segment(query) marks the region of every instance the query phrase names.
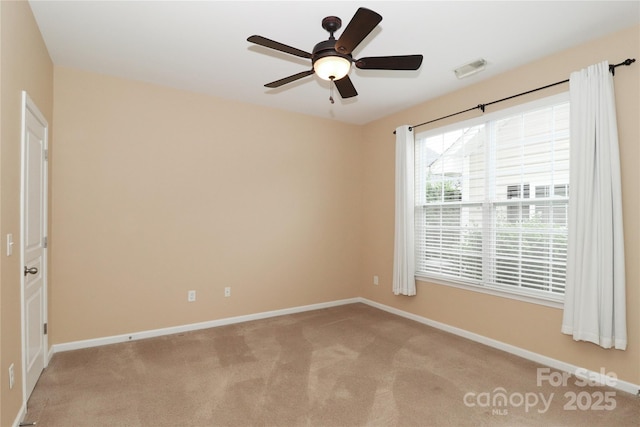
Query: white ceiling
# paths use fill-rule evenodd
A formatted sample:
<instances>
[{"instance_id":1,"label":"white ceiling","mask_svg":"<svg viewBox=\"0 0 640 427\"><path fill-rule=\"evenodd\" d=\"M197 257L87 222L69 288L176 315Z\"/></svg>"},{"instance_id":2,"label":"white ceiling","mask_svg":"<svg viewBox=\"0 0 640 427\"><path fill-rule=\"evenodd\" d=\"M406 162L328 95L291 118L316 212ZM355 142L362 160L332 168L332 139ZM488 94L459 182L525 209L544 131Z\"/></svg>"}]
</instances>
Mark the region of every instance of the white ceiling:
<instances>
[{"instance_id":1,"label":"white ceiling","mask_svg":"<svg viewBox=\"0 0 640 427\"><path fill-rule=\"evenodd\" d=\"M143 81L255 104L358 124L363 124L567 48L640 23L640 1L360 1L76 1L30 0L30 4L54 64ZM315 44L328 38L328 34L320 25L324 17L332 15L340 17L344 29L358 7L366 7L383 15L382 23L352 52L354 57L418 54L425 55L419 71L384 71L351 69L350 77L360 95L344 101L335 93L335 105L329 102L329 83L313 75L276 89L264 88L264 84L311 68L311 61L248 43L247 36L257 34L311 53ZM479 58L489 61L486 70L467 79L457 80L452 69ZM627 58L602 58L615 62Z\"/></svg>"}]
</instances>

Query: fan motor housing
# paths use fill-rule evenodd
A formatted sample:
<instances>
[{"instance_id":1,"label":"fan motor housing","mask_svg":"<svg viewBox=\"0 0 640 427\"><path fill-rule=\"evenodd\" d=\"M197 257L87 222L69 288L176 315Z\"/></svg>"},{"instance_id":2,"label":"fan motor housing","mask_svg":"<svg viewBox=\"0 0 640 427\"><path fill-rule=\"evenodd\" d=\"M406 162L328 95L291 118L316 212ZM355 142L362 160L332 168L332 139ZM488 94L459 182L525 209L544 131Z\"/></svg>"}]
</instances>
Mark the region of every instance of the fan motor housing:
<instances>
[{"instance_id":1,"label":"fan motor housing","mask_svg":"<svg viewBox=\"0 0 640 427\"><path fill-rule=\"evenodd\" d=\"M329 56L336 56L341 57L346 59L350 62L353 62L353 58L351 54L343 54L336 51L335 46L336 42L335 39L328 39L330 40L323 41L315 45L313 50L312 57L312 63L315 63L318 59Z\"/></svg>"}]
</instances>

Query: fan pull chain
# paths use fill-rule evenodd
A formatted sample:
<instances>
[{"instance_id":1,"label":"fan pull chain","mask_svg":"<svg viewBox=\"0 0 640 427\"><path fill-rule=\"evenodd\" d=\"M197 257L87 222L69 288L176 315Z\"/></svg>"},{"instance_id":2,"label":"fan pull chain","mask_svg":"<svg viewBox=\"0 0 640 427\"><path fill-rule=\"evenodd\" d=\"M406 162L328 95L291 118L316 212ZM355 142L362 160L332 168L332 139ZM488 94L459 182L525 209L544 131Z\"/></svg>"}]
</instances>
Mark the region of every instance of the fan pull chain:
<instances>
[{"instance_id":1,"label":"fan pull chain","mask_svg":"<svg viewBox=\"0 0 640 427\"><path fill-rule=\"evenodd\" d=\"M329 99L331 104L334 104L333 93L333 88L335 84L334 83L334 79L332 76L330 79L330 95Z\"/></svg>"}]
</instances>

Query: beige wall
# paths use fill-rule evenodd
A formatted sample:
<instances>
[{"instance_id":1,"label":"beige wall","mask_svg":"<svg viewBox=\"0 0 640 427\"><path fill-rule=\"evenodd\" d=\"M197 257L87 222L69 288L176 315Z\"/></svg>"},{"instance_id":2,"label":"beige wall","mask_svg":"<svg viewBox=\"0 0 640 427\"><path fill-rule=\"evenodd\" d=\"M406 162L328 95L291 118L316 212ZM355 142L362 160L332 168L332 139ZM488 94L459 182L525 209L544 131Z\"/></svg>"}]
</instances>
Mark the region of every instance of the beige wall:
<instances>
[{"instance_id":1,"label":"beige wall","mask_svg":"<svg viewBox=\"0 0 640 427\"><path fill-rule=\"evenodd\" d=\"M20 258L18 249L20 242L20 184L21 92L25 89L50 123L52 119L53 85L53 67L28 4L24 1L1 2L0 3L0 182L0 235L2 243L0 259L0 329L0 426L10 426L19 412L22 403L21 364L20 291ZM14 235L14 255L7 257L5 246L7 232ZM8 369L11 363L15 364L16 386L9 390Z\"/></svg>"},{"instance_id":2,"label":"beige wall","mask_svg":"<svg viewBox=\"0 0 640 427\"><path fill-rule=\"evenodd\" d=\"M54 344L179 325L354 297L360 275L361 209L361 127L329 121L61 67L55 67L55 118L52 184L52 303L50 309L50 338ZM187 290L197 290L197 302L187 303ZM232 287L232 297L224 298L222 289Z\"/></svg>"},{"instance_id":3,"label":"beige wall","mask_svg":"<svg viewBox=\"0 0 640 427\"><path fill-rule=\"evenodd\" d=\"M544 59L367 125L364 130L363 166L364 170L363 213L363 265L360 295L388 305L572 364L597 371L602 367L617 374L622 379L640 385L640 262L640 234L638 211L640 207L639 176L640 142L640 64L616 70L615 82L621 157L627 285L628 350L624 351L604 350L593 344L574 342L571 337L560 334L561 310L429 283L418 283L417 297L395 297L391 292L393 259L394 185L394 128L404 124L416 124L567 78L571 72L606 59L615 64L629 57L640 59L640 27L636 27ZM488 107L489 112L569 88L565 86ZM479 110L432 125L439 126L479 115ZM372 285L372 275L380 275L380 286ZM419 127L416 132L426 131L428 127Z\"/></svg>"}]
</instances>

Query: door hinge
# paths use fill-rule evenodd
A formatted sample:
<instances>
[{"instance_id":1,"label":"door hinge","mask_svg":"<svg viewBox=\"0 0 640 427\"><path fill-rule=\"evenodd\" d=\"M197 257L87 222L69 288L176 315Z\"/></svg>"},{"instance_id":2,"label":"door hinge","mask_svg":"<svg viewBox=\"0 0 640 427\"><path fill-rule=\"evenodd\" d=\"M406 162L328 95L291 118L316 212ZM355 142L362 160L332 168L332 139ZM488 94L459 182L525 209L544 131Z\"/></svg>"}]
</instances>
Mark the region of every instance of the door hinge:
<instances>
[{"instance_id":1,"label":"door hinge","mask_svg":"<svg viewBox=\"0 0 640 427\"><path fill-rule=\"evenodd\" d=\"M48 149L45 149L44 152L44 160L47 161L48 161Z\"/></svg>"},{"instance_id":2,"label":"door hinge","mask_svg":"<svg viewBox=\"0 0 640 427\"><path fill-rule=\"evenodd\" d=\"M46 323L44 323L44 335L47 335L48 331L48 324Z\"/></svg>"},{"instance_id":3,"label":"door hinge","mask_svg":"<svg viewBox=\"0 0 640 427\"><path fill-rule=\"evenodd\" d=\"M43 240L43 246L44 248L48 248L48 238L46 235Z\"/></svg>"}]
</instances>

